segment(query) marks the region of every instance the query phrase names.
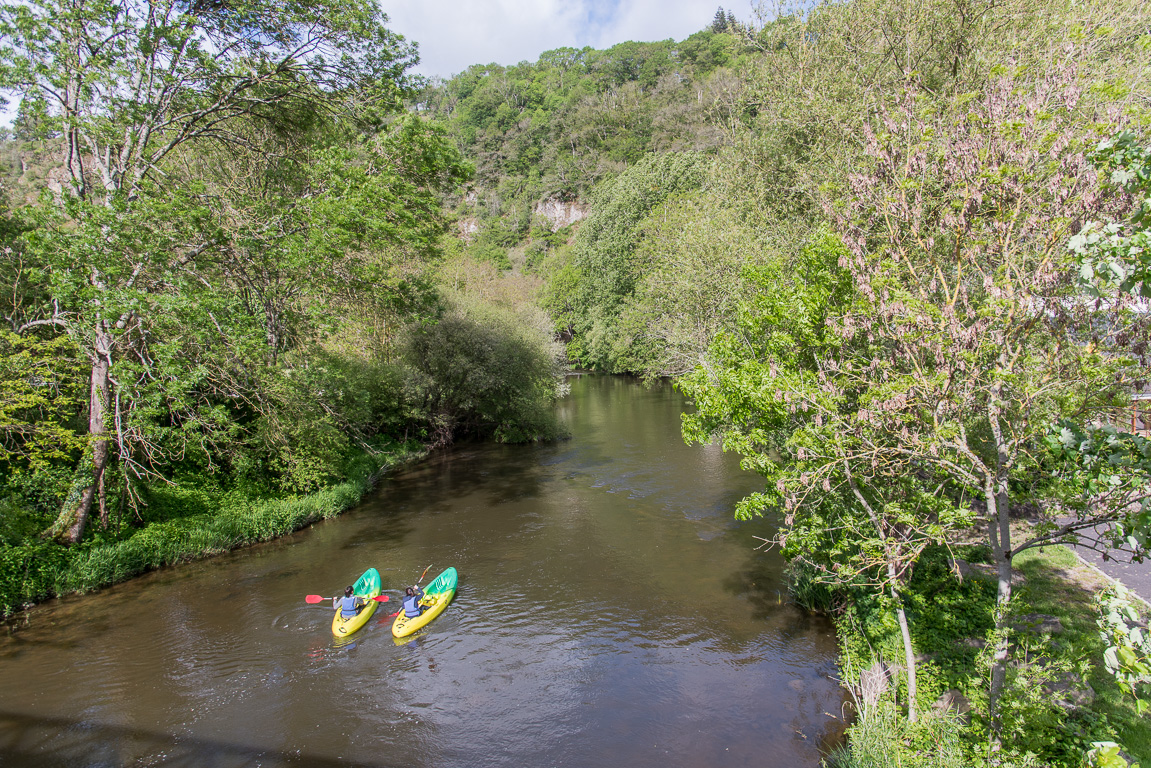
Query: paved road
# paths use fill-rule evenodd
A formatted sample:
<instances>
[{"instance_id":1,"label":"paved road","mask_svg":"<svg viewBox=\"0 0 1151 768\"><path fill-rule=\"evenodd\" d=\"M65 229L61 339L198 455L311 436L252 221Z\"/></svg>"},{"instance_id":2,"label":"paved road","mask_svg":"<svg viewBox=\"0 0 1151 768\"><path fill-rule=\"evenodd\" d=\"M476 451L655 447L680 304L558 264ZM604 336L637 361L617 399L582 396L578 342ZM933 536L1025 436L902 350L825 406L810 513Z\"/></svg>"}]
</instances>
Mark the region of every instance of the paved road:
<instances>
[{"instance_id":1,"label":"paved road","mask_svg":"<svg viewBox=\"0 0 1151 768\"><path fill-rule=\"evenodd\" d=\"M1146 602L1151 606L1151 559L1145 559L1143 563L1133 563L1111 559L1105 561L1099 553L1092 550L1076 547L1075 551L1084 561L1097 568L1109 577L1118 581Z\"/></svg>"}]
</instances>

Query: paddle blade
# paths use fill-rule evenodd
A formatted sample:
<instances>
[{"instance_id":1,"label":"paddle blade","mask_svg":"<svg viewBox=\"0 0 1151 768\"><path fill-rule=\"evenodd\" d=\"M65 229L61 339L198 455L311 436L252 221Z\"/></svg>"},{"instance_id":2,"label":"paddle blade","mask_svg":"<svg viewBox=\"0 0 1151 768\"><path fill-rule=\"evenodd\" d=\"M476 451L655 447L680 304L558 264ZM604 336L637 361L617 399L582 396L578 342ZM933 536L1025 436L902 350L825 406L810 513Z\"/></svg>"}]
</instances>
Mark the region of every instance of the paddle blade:
<instances>
[{"instance_id":1,"label":"paddle blade","mask_svg":"<svg viewBox=\"0 0 1151 768\"><path fill-rule=\"evenodd\" d=\"M389 597L386 595L380 595L372 598L371 599L379 603L389 602Z\"/></svg>"},{"instance_id":2,"label":"paddle blade","mask_svg":"<svg viewBox=\"0 0 1151 768\"><path fill-rule=\"evenodd\" d=\"M322 602L326 599L320 595L306 595L305 601L310 604L314 604Z\"/></svg>"}]
</instances>

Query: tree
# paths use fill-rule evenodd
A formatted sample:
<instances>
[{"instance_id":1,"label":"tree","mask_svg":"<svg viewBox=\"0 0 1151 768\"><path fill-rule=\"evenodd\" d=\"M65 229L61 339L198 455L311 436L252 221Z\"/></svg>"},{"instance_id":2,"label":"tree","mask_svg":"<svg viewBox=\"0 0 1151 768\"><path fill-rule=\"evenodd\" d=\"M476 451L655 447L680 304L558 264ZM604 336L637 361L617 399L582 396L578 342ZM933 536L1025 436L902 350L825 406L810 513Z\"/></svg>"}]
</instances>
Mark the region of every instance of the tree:
<instances>
[{"instance_id":1,"label":"tree","mask_svg":"<svg viewBox=\"0 0 1151 768\"><path fill-rule=\"evenodd\" d=\"M629 339L619 339L618 329L620 313L645 271L638 248L644 232L642 222L653 210L670 197L693 190L701 184L704 170L702 157L694 153L667 153L660 155L651 155L619 176L601 185L593 195L593 213L581 226L574 243L572 263L579 282L574 287L574 295L566 299L572 306L575 337L568 354L593 367L609 371L623 370L619 359L628 353Z\"/></svg>"},{"instance_id":2,"label":"tree","mask_svg":"<svg viewBox=\"0 0 1151 768\"><path fill-rule=\"evenodd\" d=\"M29 94L22 99L13 122L13 133L15 139L23 141L41 141L55 137L51 128L52 121L48 113L47 102L42 96Z\"/></svg>"},{"instance_id":3,"label":"tree","mask_svg":"<svg viewBox=\"0 0 1151 768\"><path fill-rule=\"evenodd\" d=\"M766 264L745 269L745 277L756 289L742 306L736 326L718 336L702 366L678 380L677 385L696 405L695 411L684 416L684 437L701 443L720 433L725 448L745 455L744 465L765 477L765 490L741 501L736 515L745 518L782 508L785 520L775 541L792 564L802 564L811 579L838 586L871 589L890 597L902 636L907 684L909 721L917 718L916 656L901 594L919 555L928 544L945 541L949 531L968 520L968 513L940 498L930 476L909 470L908 464L874 463L854 430L844 427L854 411L860 388L829 389L825 360L872 352L858 341L833 334L833 318L853 307L853 286L849 273L837 264L847 253L834 236L826 232L794 258L769 258Z\"/></svg>"},{"instance_id":4,"label":"tree","mask_svg":"<svg viewBox=\"0 0 1151 768\"><path fill-rule=\"evenodd\" d=\"M966 104L958 118L924 117L922 105L907 97L893 115L881 110L877 132L866 131L871 169L854 177L843 207L827 206L853 256L847 261L865 310L844 316L839 333L878 339L884 353L829 361L838 386L872 375L853 420L873 462L921 465L981 499L999 581L997 629L1006 627L1012 587L1011 559L1022 550L1049 541L1043 535L1015 544L1010 522L1015 487L1035 485L1042 475L1041 454L1046 427L1058 414L1099 412L1122 396L1132 363L1113 342L1140 323L1124 313L1102 313L1078 300L1074 282L1066 278L1063 246L1076 225L1105 203L1081 145L1084 127L1075 109L1079 95L1073 63L1049 67L1037 80L1001 76L990 83L980 102ZM998 747L998 699L1007 676L1008 637L1001 631L993 657L990 692L992 745ZM1115 516L1115 510L1084 510L1075 530L1085 530Z\"/></svg>"},{"instance_id":5,"label":"tree","mask_svg":"<svg viewBox=\"0 0 1151 768\"><path fill-rule=\"evenodd\" d=\"M1142 143L1133 131L1123 131L1100 142L1091 155L1097 166L1109 173L1110 183L1132 197L1135 207L1127 222L1089 222L1068 242L1080 262L1080 277L1095 296L1130 295L1151 298L1151 147ZM1140 354L1145 354L1145 345L1133 350Z\"/></svg>"},{"instance_id":6,"label":"tree","mask_svg":"<svg viewBox=\"0 0 1151 768\"><path fill-rule=\"evenodd\" d=\"M710 30L714 33L723 33L729 31L730 19L730 14L725 12L723 8L719 6L710 26Z\"/></svg>"},{"instance_id":7,"label":"tree","mask_svg":"<svg viewBox=\"0 0 1151 768\"><path fill-rule=\"evenodd\" d=\"M403 345L403 356L414 372L409 385L421 410L429 415L428 436L436 445L449 444L461 434L489 435L502 442L516 443L555 438L561 433L551 407L560 390L562 351L554 341L548 321L544 314L527 306L517 310L501 308L484 302L456 297L457 304L434 323L411 328Z\"/></svg>"},{"instance_id":8,"label":"tree","mask_svg":"<svg viewBox=\"0 0 1151 768\"><path fill-rule=\"evenodd\" d=\"M210 303L196 301L196 286L211 282L198 271L221 244L221 231L211 224L211 208L192 186L180 188L167 167L180 149L209 142L246 145L238 117L283 124L279 117L303 110L352 111L373 121L397 107L404 69L414 61L413 51L383 26L385 18L373 3L350 0L324 5L287 5L259 0L236 5L130 0L95 5L65 0L9 5L0 8L0 33L9 44L0 52L0 86L24 96L44 97L63 140L69 197L50 241L41 236L41 254L53 260L47 272L54 300L16 330L18 334L49 325L69 334L90 361L87 447L76 469L76 480L51 533L71 542L80 540L94 499L103 505L105 476L115 440L118 459L138 464L155 441L132 443L120 429L124 409L156 408L172 399L156 393L156 402L113 373L117 364L141 366L150 382L174 380L154 367L158 326L181 313L165 313L171 300L196 314L195 330L220 328ZM212 347L212 341L201 336L193 346ZM177 396L178 411L192 401ZM180 423L211 423L210 417Z\"/></svg>"},{"instance_id":9,"label":"tree","mask_svg":"<svg viewBox=\"0 0 1151 768\"><path fill-rule=\"evenodd\" d=\"M49 0L0 7L0 32L9 43L0 57L0 88L47 101L65 141L65 161L73 194L86 198L96 191L107 198L121 192L131 197L177 147L196 140L244 141L231 131L230 118L248 114L273 122L278 112L295 104L324 102L328 108L372 106L392 110L402 92L402 72L414 62L414 52L382 25L387 19L372 3L345 0L336 7L304 4L290 6L258 0L237 5L130 0L95 5L79 2Z\"/></svg>"},{"instance_id":10,"label":"tree","mask_svg":"<svg viewBox=\"0 0 1151 768\"><path fill-rule=\"evenodd\" d=\"M229 236L218 261L227 287L238 292L248 312L260 319L270 362L308 335L339 322L330 305L355 298L361 314L400 316L420 302L417 269L438 252L438 242L447 225L439 199L469 177L472 169L464 163L441 127L413 114L398 117L376 134L342 142L331 135L339 125L324 125L313 140L286 142L259 124L250 125L252 143L266 148L260 156L226 147L198 156L196 172L220 206L219 218Z\"/></svg>"},{"instance_id":11,"label":"tree","mask_svg":"<svg viewBox=\"0 0 1151 768\"><path fill-rule=\"evenodd\" d=\"M852 302L825 320L834 341L811 350L814 360L804 367L790 354L754 356L755 368L738 367L743 353L727 360L717 354L697 380L698 391L692 393L705 427L724 434L725 444L758 458L747 462L771 475L777 471L768 451L790 447L809 430L808 422L825 424L827 439L803 445L808 478L778 487L781 497L799 502L809 482L822 477L825 495L836 477L867 475L860 493L877 512L898 499L875 494L884 479L909 476L980 512L999 575L997 628L1006 628L1012 589L1011 559L1021 550L1053 540L1043 533L1018 544L1011 529L1011 511L1023 490L1046 485L1046 430L1060 414L1096 414L1123 396L1133 363L1114 342L1141 327L1139 318L1123 312L1102 312L1079 298L1064 246L1076 226L1106 203L1080 143L1087 128L1076 108L1079 96L1074 67L1052 66L1036 77L1000 75L977 98L965 97L941 108L908 88L894 106L874 104L874 121L863 125L866 161L838 192L825 197L825 211L847 250L838 264L850 277ZM999 632L991 670L991 741L998 747L998 701L1007 675L1007 632ZM1116 510L1083 510L1073 532L1116 517ZM800 422L774 435L762 425L777 423L782 411ZM942 520L935 508L921 521ZM1062 510L1047 508L1052 519Z\"/></svg>"}]
</instances>

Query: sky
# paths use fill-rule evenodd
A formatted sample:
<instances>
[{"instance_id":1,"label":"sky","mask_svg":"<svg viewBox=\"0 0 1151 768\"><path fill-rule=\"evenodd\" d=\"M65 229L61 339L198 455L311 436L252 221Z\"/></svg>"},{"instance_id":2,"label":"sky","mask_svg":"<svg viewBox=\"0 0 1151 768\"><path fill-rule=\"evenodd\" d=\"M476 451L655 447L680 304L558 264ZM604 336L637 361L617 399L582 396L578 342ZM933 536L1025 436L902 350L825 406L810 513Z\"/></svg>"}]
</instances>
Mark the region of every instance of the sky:
<instances>
[{"instance_id":1,"label":"sky","mask_svg":"<svg viewBox=\"0 0 1151 768\"><path fill-rule=\"evenodd\" d=\"M451 77L473 64L497 63L507 65L536 60L542 52L562 47L605 49L623 41L681 40L710 25L720 5L744 22L752 17L750 0L729 0L730 7L721 0L378 0L390 20L386 26L419 44L421 64L413 71L428 76Z\"/></svg>"},{"instance_id":2,"label":"sky","mask_svg":"<svg viewBox=\"0 0 1151 768\"><path fill-rule=\"evenodd\" d=\"M473 64L535 62L542 52L562 47L605 49L624 41L648 42L669 39L681 40L710 25L719 6L746 22L752 19L752 0L692 0L378 0L389 19L388 28L419 44L420 64L412 71L427 76L451 77ZM15 100L6 107L0 107L0 125L10 125L17 109Z\"/></svg>"}]
</instances>

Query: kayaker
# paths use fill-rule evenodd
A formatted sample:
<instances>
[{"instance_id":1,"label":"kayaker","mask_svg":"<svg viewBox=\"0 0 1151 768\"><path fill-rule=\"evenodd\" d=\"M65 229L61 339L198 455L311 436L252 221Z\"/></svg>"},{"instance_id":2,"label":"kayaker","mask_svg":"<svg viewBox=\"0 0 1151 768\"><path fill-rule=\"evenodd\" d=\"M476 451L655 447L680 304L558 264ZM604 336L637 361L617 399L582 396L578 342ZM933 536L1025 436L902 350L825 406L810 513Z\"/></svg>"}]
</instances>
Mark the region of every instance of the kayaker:
<instances>
[{"instance_id":1,"label":"kayaker","mask_svg":"<svg viewBox=\"0 0 1151 768\"><path fill-rule=\"evenodd\" d=\"M343 598L333 598L333 607L341 609L341 615L345 620L353 617L358 613L358 609L367 604L366 600L362 597L354 595L353 586L347 586Z\"/></svg>"},{"instance_id":2,"label":"kayaker","mask_svg":"<svg viewBox=\"0 0 1151 768\"><path fill-rule=\"evenodd\" d=\"M416 586L407 588L403 602L403 606L406 617L413 618L421 615L424 610L426 610L426 606L420 604L419 602L425 594L421 587Z\"/></svg>"}]
</instances>

